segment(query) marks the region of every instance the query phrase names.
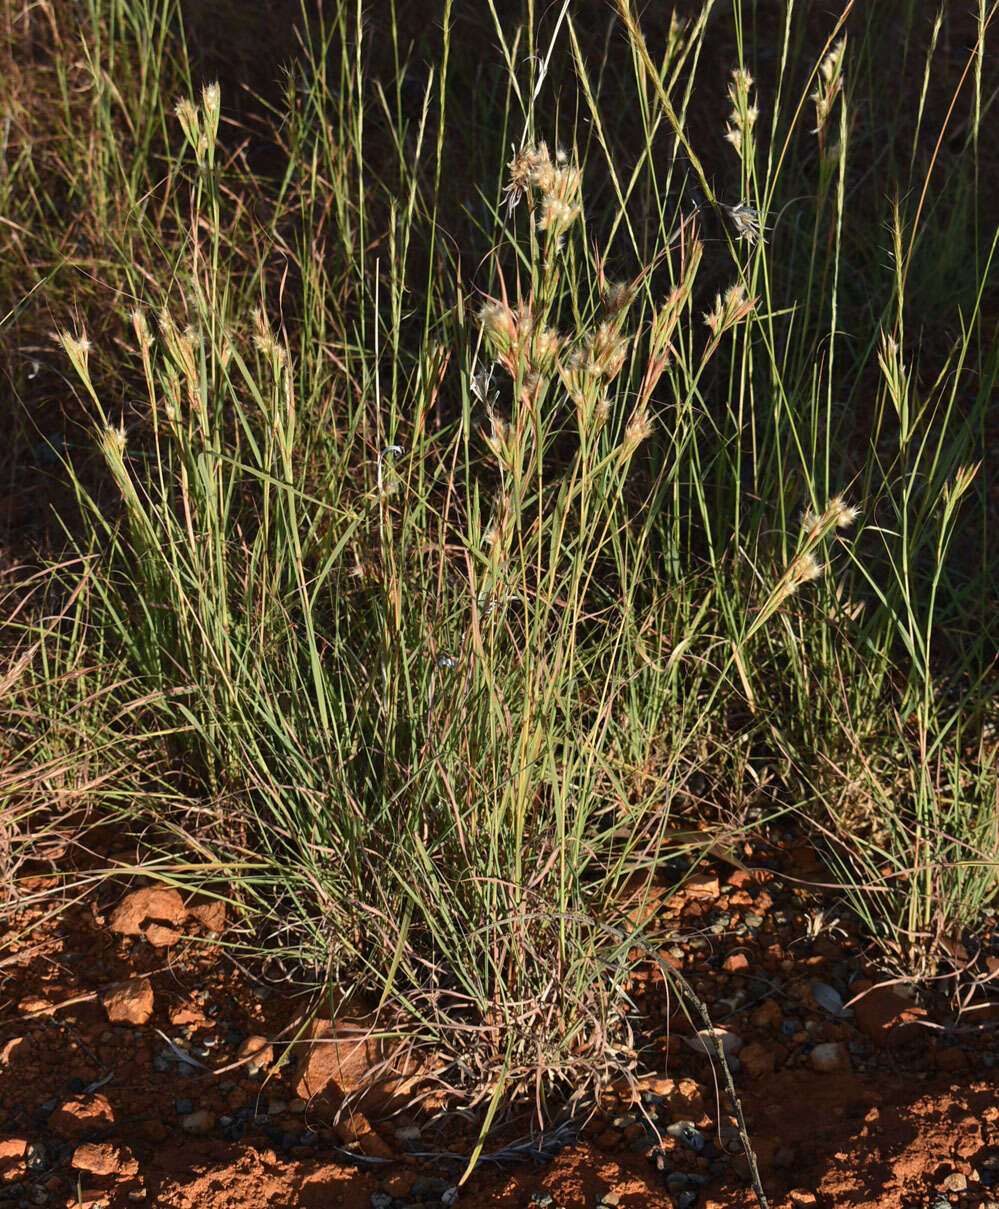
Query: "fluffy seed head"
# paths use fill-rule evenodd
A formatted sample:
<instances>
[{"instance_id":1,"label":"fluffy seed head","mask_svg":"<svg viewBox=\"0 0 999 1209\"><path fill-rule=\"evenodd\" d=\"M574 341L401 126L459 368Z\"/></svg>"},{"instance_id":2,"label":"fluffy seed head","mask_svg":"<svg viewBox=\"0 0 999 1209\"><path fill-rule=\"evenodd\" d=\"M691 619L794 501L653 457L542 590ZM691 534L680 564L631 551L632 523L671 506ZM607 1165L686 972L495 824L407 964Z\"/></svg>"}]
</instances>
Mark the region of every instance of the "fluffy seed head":
<instances>
[{"instance_id":1,"label":"fluffy seed head","mask_svg":"<svg viewBox=\"0 0 999 1209\"><path fill-rule=\"evenodd\" d=\"M126 432L122 423L118 428L108 424L103 428L102 443L106 453L111 456L120 460L124 455L127 441Z\"/></svg>"}]
</instances>

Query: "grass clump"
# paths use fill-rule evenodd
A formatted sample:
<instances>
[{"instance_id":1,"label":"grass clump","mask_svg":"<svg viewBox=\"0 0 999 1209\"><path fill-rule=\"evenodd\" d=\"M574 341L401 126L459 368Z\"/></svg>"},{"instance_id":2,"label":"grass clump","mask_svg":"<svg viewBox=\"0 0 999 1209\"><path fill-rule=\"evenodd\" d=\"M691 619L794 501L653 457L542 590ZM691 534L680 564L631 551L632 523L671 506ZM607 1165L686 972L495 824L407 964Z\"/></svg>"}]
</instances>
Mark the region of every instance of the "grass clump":
<instances>
[{"instance_id":1,"label":"grass clump","mask_svg":"<svg viewBox=\"0 0 999 1209\"><path fill-rule=\"evenodd\" d=\"M450 4L440 7L440 41L410 43L395 9L377 34L347 0L322 20L303 17L283 96L236 117L224 84L197 80L177 9L94 0L86 11L55 9L55 77L83 73L87 105L66 87L54 117L22 105L10 145L24 171L4 184L30 276L8 276L7 348L45 339L43 384L14 375L22 394L72 383L76 396L59 462L76 504L61 508L65 549L41 569L13 568L8 636L5 873L42 854L41 836L97 820L142 838L141 857L118 848L114 868L225 891L241 914L230 943L292 957L336 1002L357 987L450 1057L449 1080L472 1102L529 1092L537 1105L635 1065L625 986L656 933L629 921L629 895L667 861L763 816L798 810L839 861L847 895L907 977L932 975L942 940L973 923L995 891L994 617L985 602L996 571L983 458L998 360L986 286L997 235L978 205L991 12L984 11L927 159L927 98L939 31L910 19L912 40L931 38L911 111L888 113L871 71L886 31L850 7L816 39L808 13L764 32L706 6L653 47L628 1L619 0L613 44L596 45L566 6L507 25L491 7L494 54L476 91ZM936 279L953 283L949 299L923 311ZM874 121L889 164L867 142ZM45 120L50 156L32 136Z\"/></svg>"}]
</instances>

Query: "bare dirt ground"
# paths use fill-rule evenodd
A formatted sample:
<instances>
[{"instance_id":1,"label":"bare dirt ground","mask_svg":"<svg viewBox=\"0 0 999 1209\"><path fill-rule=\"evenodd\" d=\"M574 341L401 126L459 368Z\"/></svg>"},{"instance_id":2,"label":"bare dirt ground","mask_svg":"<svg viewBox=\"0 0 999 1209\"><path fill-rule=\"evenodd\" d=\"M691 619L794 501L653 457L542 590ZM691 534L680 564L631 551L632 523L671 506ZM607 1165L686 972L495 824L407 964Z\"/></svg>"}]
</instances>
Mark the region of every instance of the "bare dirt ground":
<instances>
[{"instance_id":1,"label":"bare dirt ground","mask_svg":"<svg viewBox=\"0 0 999 1209\"><path fill-rule=\"evenodd\" d=\"M23 907L0 965L0 1201L28 1205L151 1205L208 1209L429 1205L736 1209L758 1204L724 1084L656 968L636 975L630 990L643 1049L634 1082L610 1086L594 1114L532 1133L530 1115L510 1120L486 1143L484 1161L458 1186L476 1127L453 1109L433 1076L433 1063L393 1065L385 1045L366 1038L364 1020L309 1021L312 1005L281 972L247 967L230 956L226 938L234 926L219 903L192 902L146 878L66 901ZM999 1012L983 985L956 1016L954 992L997 964L995 919L955 943L955 962L965 973L942 982L940 996L916 1002L897 987L869 985L881 972L832 892L806 887L822 873L813 849L789 832L767 849L747 852L752 872L704 864L679 895L655 884L643 909L677 936L660 957L691 980L722 1029L766 1195L774 1207L994 1207L999 1193L999 1105L994 1078Z\"/></svg>"}]
</instances>

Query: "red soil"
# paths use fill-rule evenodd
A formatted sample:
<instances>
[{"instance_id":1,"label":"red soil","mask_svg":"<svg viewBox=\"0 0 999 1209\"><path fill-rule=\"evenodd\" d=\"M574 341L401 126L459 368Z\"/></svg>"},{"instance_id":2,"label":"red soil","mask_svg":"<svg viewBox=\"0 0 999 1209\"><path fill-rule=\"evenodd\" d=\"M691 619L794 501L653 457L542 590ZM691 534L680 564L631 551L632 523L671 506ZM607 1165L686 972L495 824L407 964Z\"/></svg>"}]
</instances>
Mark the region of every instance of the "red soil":
<instances>
[{"instance_id":1,"label":"red soil","mask_svg":"<svg viewBox=\"0 0 999 1209\"><path fill-rule=\"evenodd\" d=\"M31 925L0 960L0 1202L34 1205L136 1205L222 1209L369 1206L375 1193L395 1195L394 1206L438 1203L464 1169L441 1154L469 1153L469 1123L452 1114L398 1108L413 1079L363 1101L364 1114L334 1124L333 1105L380 1055L356 1044L330 1064L330 1028L303 1031L308 1005L286 984L268 985L227 957L216 936L226 923L216 904L193 908L176 894L134 889L113 899L76 902L46 921L37 906L21 910L18 922ZM658 897L654 910L685 939L663 955L698 987L715 1017L742 1042L736 1082L770 1204L781 1209L860 1207L987 1206L999 1188L999 1104L993 1075L996 1009L985 1006L954 1029L944 999L919 1006L890 988L874 987L843 1017L827 1009L837 982L853 997L864 987L857 975L877 975L849 930L809 937L805 930L811 900L765 871L753 879L720 866L684 894ZM657 970L636 976L630 992L640 1008L652 1060L637 1086L641 1102L625 1084L609 1089L599 1112L548 1162L483 1161L458 1193L465 1209L545 1203L570 1209L607 1205L651 1209L733 1209L757 1205L720 1078L695 1046ZM665 1132L679 1118L700 1130L699 1152ZM486 1146L487 1156L530 1127L526 1119ZM801 851L783 855L784 867L801 868ZM709 926L720 911L730 917L724 932ZM765 922L736 932L744 916Z\"/></svg>"}]
</instances>

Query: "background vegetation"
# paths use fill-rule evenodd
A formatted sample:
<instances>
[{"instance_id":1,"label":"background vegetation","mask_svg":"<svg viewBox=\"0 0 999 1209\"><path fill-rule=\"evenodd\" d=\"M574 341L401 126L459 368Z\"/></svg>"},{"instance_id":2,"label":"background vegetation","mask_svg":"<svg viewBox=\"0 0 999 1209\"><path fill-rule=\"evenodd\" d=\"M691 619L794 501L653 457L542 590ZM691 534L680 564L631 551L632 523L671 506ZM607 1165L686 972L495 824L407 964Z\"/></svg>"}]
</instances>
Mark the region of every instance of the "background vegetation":
<instances>
[{"instance_id":1,"label":"background vegetation","mask_svg":"<svg viewBox=\"0 0 999 1209\"><path fill-rule=\"evenodd\" d=\"M334 4L258 14L158 0L49 0L3 10L0 308L7 397L2 773L3 871L12 904L48 857L71 888L134 871L225 897L239 913L228 943L290 959L335 1001L357 987L455 1057L454 1078L473 1097L499 1089L560 1093L631 1058L621 990L648 937L625 912L647 875L794 812L807 823L889 962L915 980L933 977L942 944L972 928L997 888L995 516L996 210L994 6L846 5L711 3L643 13L634 3ZM112 865L84 859L94 825L117 829Z\"/></svg>"}]
</instances>

